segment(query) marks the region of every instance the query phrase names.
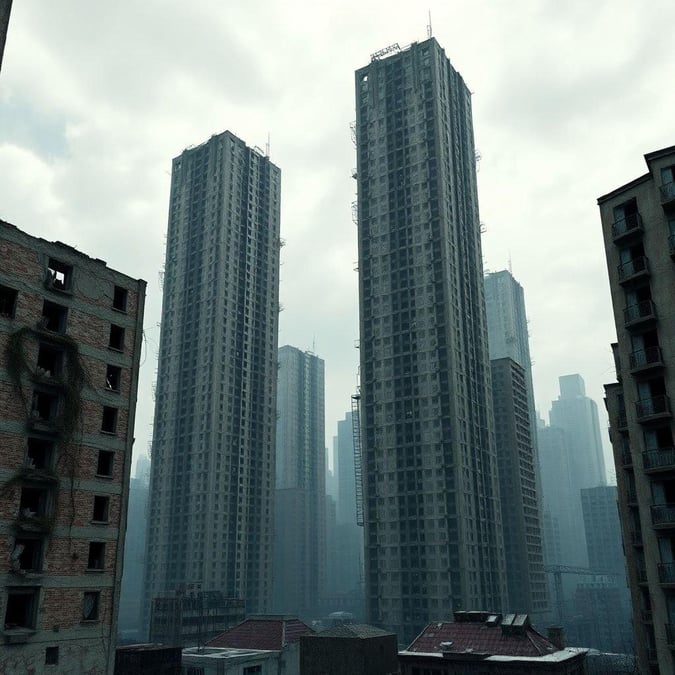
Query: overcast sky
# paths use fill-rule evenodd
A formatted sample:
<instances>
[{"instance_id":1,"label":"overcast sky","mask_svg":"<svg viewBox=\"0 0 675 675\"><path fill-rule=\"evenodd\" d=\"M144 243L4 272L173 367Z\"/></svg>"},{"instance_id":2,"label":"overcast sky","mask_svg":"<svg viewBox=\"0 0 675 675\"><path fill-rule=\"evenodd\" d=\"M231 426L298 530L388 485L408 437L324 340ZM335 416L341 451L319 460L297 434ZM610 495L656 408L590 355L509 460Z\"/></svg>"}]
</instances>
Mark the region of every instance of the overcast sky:
<instances>
[{"instance_id":1,"label":"overcast sky","mask_svg":"<svg viewBox=\"0 0 675 675\"><path fill-rule=\"evenodd\" d=\"M313 350L326 361L326 435L330 440L356 386L358 323L356 229L350 217L356 186L350 175L356 160L348 125L354 118L353 71L369 62L371 53L396 42L403 47L426 38L429 6L433 32L472 91L476 145L482 157L478 177L485 269L495 271L509 267L524 287L529 318L537 405L547 418L559 375L581 372L605 422L602 384L615 378L610 346L615 337L596 198L646 172L643 154L675 143L675 49L672 36L675 6L673 0L565 0L461 0L418 3L343 0L336 2L249 0L142 1L15 0L0 79L0 217L35 235L65 242L123 272L147 280L145 343L136 430L136 452L145 451L152 434L152 394L161 307L160 269L163 263L171 158L225 129L264 149L270 134L272 161L282 169L282 235L288 243L282 251L280 343Z\"/></svg>"}]
</instances>

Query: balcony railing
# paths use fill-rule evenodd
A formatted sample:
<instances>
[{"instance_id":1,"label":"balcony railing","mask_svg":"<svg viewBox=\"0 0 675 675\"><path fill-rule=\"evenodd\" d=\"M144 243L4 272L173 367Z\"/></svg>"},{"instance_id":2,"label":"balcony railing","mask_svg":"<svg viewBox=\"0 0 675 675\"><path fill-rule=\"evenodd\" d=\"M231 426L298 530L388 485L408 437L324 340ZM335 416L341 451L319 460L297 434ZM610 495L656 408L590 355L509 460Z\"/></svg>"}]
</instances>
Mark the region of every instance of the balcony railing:
<instances>
[{"instance_id":1,"label":"balcony railing","mask_svg":"<svg viewBox=\"0 0 675 675\"><path fill-rule=\"evenodd\" d=\"M675 448L669 447L671 448L660 448L643 452L643 463L645 471L653 472L663 470L675 469Z\"/></svg>"},{"instance_id":2,"label":"balcony railing","mask_svg":"<svg viewBox=\"0 0 675 675\"><path fill-rule=\"evenodd\" d=\"M671 181L660 186L661 203L664 204L671 202L675 200L675 182Z\"/></svg>"},{"instance_id":3,"label":"balcony railing","mask_svg":"<svg viewBox=\"0 0 675 675\"><path fill-rule=\"evenodd\" d=\"M665 624L666 639L668 646L675 646L675 625L671 624Z\"/></svg>"},{"instance_id":4,"label":"balcony railing","mask_svg":"<svg viewBox=\"0 0 675 675\"><path fill-rule=\"evenodd\" d=\"M618 430L627 429L627 416L625 410L620 410L617 416L616 421L616 427Z\"/></svg>"},{"instance_id":5,"label":"balcony railing","mask_svg":"<svg viewBox=\"0 0 675 675\"><path fill-rule=\"evenodd\" d=\"M622 466L629 467L633 465L632 455L630 447L621 447L621 458Z\"/></svg>"},{"instance_id":6,"label":"balcony railing","mask_svg":"<svg viewBox=\"0 0 675 675\"><path fill-rule=\"evenodd\" d=\"M640 583L647 583L647 575L646 568L642 567L638 567L637 570L637 575L639 584Z\"/></svg>"},{"instance_id":7,"label":"balcony railing","mask_svg":"<svg viewBox=\"0 0 675 675\"><path fill-rule=\"evenodd\" d=\"M675 526L675 504L671 503L667 504L651 505L652 522L654 527L668 527Z\"/></svg>"},{"instance_id":8,"label":"balcony railing","mask_svg":"<svg viewBox=\"0 0 675 675\"><path fill-rule=\"evenodd\" d=\"M649 369L663 366L663 358L661 348L658 346L653 346L640 350L636 350L630 354L630 369L632 373Z\"/></svg>"},{"instance_id":9,"label":"balcony railing","mask_svg":"<svg viewBox=\"0 0 675 675\"><path fill-rule=\"evenodd\" d=\"M642 221L639 213L626 215L625 217L614 222L612 226L612 237L615 242L634 234L641 233L643 229Z\"/></svg>"},{"instance_id":10,"label":"balcony railing","mask_svg":"<svg viewBox=\"0 0 675 675\"><path fill-rule=\"evenodd\" d=\"M644 256L638 256L619 265L618 268L618 276L620 284L636 278L644 277L649 275L649 269L648 258Z\"/></svg>"},{"instance_id":11,"label":"balcony railing","mask_svg":"<svg viewBox=\"0 0 675 675\"><path fill-rule=\"evenodd\" d=\"M658 395L642 399L636 402L636 410L638 422L643 422L658 418L671 417L671 409L668 395Z\"/></svg>"},{"instance_id":12,"label":"balcony railing","mask_svg":"<svg viewBox=\"0 0 675 675\"><path fill-rule=\"evenodd\" d=\"M656 320L656 309L652 300L645 300L628 306L624 309L624 322L626 327L640 324L647 321Z\"/></svg>"},{"instance_id":13,"label":"balcony railing","mask_svg":"<svg viewBox=\"0 0 675 675\"><path fill-rule=\"evenodd\" d=\"M675 563L659 563L658 566L658 571L659 579L660 583L665 584L675 584Z\"/></svg>"}]
</instances>

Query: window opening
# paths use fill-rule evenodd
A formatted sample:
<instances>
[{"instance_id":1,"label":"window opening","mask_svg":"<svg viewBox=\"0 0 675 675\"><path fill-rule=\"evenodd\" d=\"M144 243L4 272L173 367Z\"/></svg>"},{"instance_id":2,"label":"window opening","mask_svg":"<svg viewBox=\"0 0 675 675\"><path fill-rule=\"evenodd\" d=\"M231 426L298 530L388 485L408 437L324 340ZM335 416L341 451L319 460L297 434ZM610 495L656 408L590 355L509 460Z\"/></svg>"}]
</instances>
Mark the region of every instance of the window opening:
<instances>
[{"instance_id":1,"label":"window opening","mask_svg":"<svg viewBox=\"0 0 675 675\"><path fill-rule=\"evenodd\" d=\"M35 629L38 589L34 588L22 588L20 589L8 589L4 625L5 630L24 628L25 629Z\"/></svg>"},{"instance_id":2,"label":"window opening","mask_svg":"<svg viewBox=\"0 0 675 675\"><path fill-rule=\"evenodd\" d=\"M14 572L24 573L31 572L40 572L42 569L42 540L38 538L17 537L9 557L10 563L10 569Z\"/></svg>"},{"instance_id":3,"label":"window opening","mask_svg":"<svg viewBox=\"0 0 675 675\"><path fill-rule=\"evenodd\" d=\"M105 542L89 542L89 549L87 569L92 570L103 570L105 563Z\"/></svg>"},{"instance_id":4,"label":"window opening","mask_svg":"<svg viewBox=\"0 0 675 675\"><path fill-rule=\"evenodd\" d=\"M105 385L107 390L118 392L120 391L121 377L121 367L116 366L108 364L106 371L106 376Z\"/></svg>"},{"instance_id":5,"label":"window opening","mask_svg":"<svg viewBox=\"0 0 675 675\"><path fill-rule=\"evenodd\" d=\"M119 311L126 313L127 309L128 292L127 289L117 286L115 286L114 289L113 304L113 308Z\"/></svg>"},{"instance_id":6,"label":"window opening","mask_svg":"<svg viewBox=\"0 0 675 675\"><path fill-rule=\"evenodd\" d=\"M49 287L55 290L64 291L70 290L72 282L72 266L66 264L54 258L50 258L48 265L48 277L47 281Z\"/></svg>"},{"instance_id":7,"label":"window opening","mask_svg":"<svg viewBox=\"0 0 675 675\"><path fill-rule=\"evenodd\" d=\"M54 446L53 442L35 438L28 438L25 464L30 468L39 469L51 469L53 464L53 458Z\"/></svg>"},{"instance_id":8,"label":"window opening","mask_svg":"<svg viewBox=\"0 0 675 675\"><path fill-rule=\"evenodd\" d=\"M21 516L27 517L47 515L49 502L49 490L46 488L23 487L21 491L20 504L19 508Z\"/></svg>"},{"instance_id":9,"label":"window opening","mask_svg":"<svg viewBox=\"0 0 675 675\"><path fill-rule=\"evenodd\" d=\"M59 399L57 394L36 390L33 393L31 412L31 418L36 421L48 422L52 420L57 416Z\"/></svg>"},{"instance_id":10,"label":"window opening","mask_svg":"<svg viewBox=\"0 0 675 675\"><path fill-rule=\"evenodd\" d=\"M118 410L112 407L104 406L103 409L102 422L101 431L105 433L115 433L116 431Z\"/></svg>"},{"instance_id":11,"label":"window opening","mask_svg":"<svg viewBox=\"0 0 675 675\"><path fill-rule=\"evenodd\" d=\"M98 620L99 610L99 604L100 592L89 591L84 593L83 599L82 616L82 621L94 621Z\"/></svg>"},{"instance_id":12,"label":"window opening","mask_svg":"<svg viewBox=\"0 0 675 675\"><path fill-rule=\"evenodd\" d=\"M109 343L109 347L119 351L123 351L124 347L124 328L115 324L111 324L110 330Z\"/></svg>"},{"instance_id":13,"label":"window opening","mask_svg":"<svg viewBox=\"0 0 675 675\"><path fill-rule=\"evenodd\" d=\"M45 377L57 377L62 374L63 358L63 350L48 344L40 343L39 347L37 363L37 375Z\"/></svg>"},{"instance_id":14,"label":"window opening","mask_svg":"<svg viewBox=\"0 0 675 675\"><path fill-rule=\"evenodd\" d=\"M0 317L12 319L15 315L17 297L19 292L14 289L1 285L0 286Z\"/></svg>"},{"instance_id":15,"label":"window opening","mask_svg":"<svg viewBox=\"0 0 675 675\"><path fill-rule=\"evenodd\" d=\"M41 327L54 332L61 333L65 333L67 317L67 308L65 307L49 301L44 301L42 316Z\"/></svg>"},{"instance_id":16,"label":"window opening","mask_svg":"<svg viewBox=\"0 0 675 675\"><path fill-rule=\"evenodd\" d=\"M92 520L98 522L108 522L109 518L109 497L105 496L94 496L93 511Z\"/></svg>"},{"instance_id":17,"label":"window opening","mask_svg":"<svg viewBox=\"0 0 675 675\"><path fill-rule=\"evenodd\" d=\"M113 451L99 450L97 465L97 475L106 477L110 477L113 475L114 453Z\"/></svg>"},{"instance_id":18,"label":"window opening","mask_svg":"<svg viewBox=\"0 0 675 675\"><path fill-rule=\"evenodd\" d=\"M59 661L59 646L52 646L50 647L46 647L45 652L45 665L58 665Z\"/></svg>"}]
</instances>

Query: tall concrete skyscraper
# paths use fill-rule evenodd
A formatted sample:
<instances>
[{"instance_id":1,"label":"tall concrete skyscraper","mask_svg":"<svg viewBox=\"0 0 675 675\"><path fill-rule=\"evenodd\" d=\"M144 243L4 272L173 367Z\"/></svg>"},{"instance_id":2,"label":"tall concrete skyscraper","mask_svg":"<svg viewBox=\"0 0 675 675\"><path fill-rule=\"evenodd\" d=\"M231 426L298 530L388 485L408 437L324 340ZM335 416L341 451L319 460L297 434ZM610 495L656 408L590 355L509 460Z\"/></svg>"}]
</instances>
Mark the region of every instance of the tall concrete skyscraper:
<instances>
[{"instance_id":1,"label":"tall concrete skyscraper","mask_svg":"<svg viewBox=\"0 0 675 675\"><path fill-rule=\"evenodd\" d=\"M675 395L675 307L673 300L675 277L675 145L645 155L647 172L598 199L600 210L618 344L613 345L617 370L617 382L605 386L617 480L619 508L631 590L636 647L642 673L673 673L675 669L675 459L672 400Z\"/></svg>"},{"instance_id":2,"label":"tall concrete skyscraper","mask_svg":"<svg viewBox=\"0 0 675 675\"><path fill-rule=\"evenodd\" d=\"M600 431L597 404L593 400L586 396L584 380L579 374L559 376L560 394L557 400L553 401L550 413L550 424L564 429L569 447L570 469L576 482L575 491L588 487L594 487L606 484L605 466Z\"/></svg>"},{"instance_id":3,"label":"tall concrete skyscraper","mask_svg":"<svg viewBox=\"0 0 675 675\"><path fill-rule=\"evenodd\" d=\"M274 607L277 612L298 615L309 620L316 611L320 595L324 592L325 568L325 424L324 401L324 361L311 353L287 345L280 348L278 353L279 365L277 396L276 480L274 576Z\"/></svg>"},{"instance_id":4,"label":"tall concrete skyscraper","mask_svg":"<svg viewBox=\"0 0 675 675\"><path fill-rule=\"evenodd\" d=\"M276 411L280 171L269 159L227 131L190 150L173 159L152 454L145 603L155 595L192 588L245 599L248 612L265 611L271 598Z\"/></svg>"},{"instance_id":5,"label":"tall concrete skyscraper","mask_svg":"<svg viewBox=\"0 0 675 675\"><path fill-rule=\"evenodd\" d=\"M361 418L365 520L365 568L368 620L396 631L401 640L412 639L428 621L449 616L453 610L487 608L501 611L505 597L504 557L494 437L470 93L434 38L400 49L396 44L373 55L369 64L356 72L356 122L360 314Z\"/></svg>"}]
</instances>

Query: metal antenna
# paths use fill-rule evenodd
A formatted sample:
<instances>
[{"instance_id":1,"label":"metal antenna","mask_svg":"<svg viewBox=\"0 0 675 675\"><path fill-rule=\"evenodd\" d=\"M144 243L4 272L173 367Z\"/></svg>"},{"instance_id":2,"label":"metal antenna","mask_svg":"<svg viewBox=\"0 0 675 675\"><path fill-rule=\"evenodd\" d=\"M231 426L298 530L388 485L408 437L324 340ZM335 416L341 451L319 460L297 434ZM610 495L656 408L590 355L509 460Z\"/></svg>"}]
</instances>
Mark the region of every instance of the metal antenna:
<instances>
[{"instance_id":1,"label":"metal antenna","mask_svg":"<svg viewBox=\"0 0 675 675\"><path fill-rule=\"evenodd\" d=\"M431 12L429 8L428 13L428 18L427 33L427 37L430 38L432 37L432 29Z\"/></svg>"},{"instance_id":2,"label":"metal antenna","mask_svg":"<svg viewBox=\"0 0 675 675\"><path fill-rule=\"evenodd\" d=\"M268 132L268 136L266 146L266 155L268 159L270 156L270 132Z\"/></svg>"}]
</instances>

